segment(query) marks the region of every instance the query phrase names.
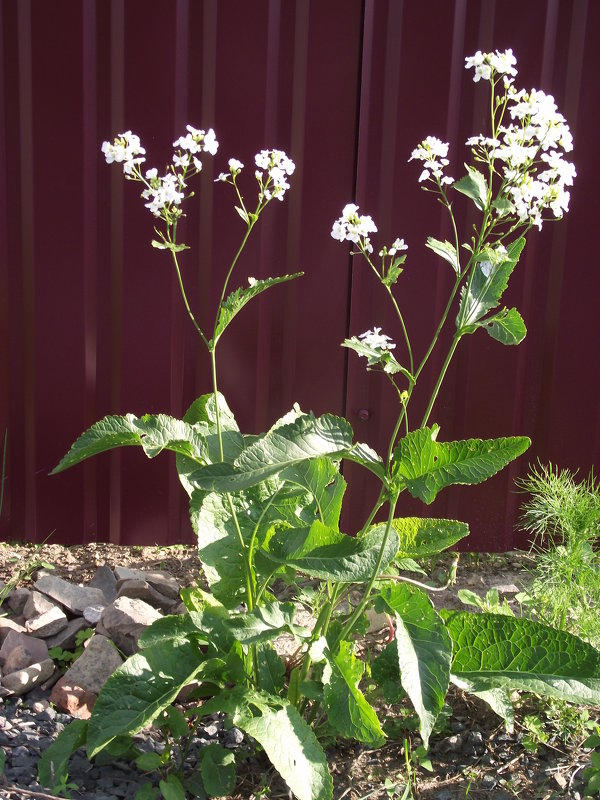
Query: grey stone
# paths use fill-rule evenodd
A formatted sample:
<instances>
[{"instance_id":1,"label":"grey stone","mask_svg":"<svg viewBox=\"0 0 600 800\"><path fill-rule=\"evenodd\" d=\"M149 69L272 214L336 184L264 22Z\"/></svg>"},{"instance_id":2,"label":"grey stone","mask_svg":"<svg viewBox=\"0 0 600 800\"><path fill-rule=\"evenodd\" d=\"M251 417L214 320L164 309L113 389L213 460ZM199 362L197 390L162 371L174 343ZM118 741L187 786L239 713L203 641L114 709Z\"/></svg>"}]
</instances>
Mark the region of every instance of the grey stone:
<instances>
[{"instance_id":1,"label":"grey stone","mask_svg":"<svg viewBox=\"0 0 600 800\"><path fill-rule=\"evenodd\" d=\"M96 633L88 642L87 646L72 667L66 671L63 677L70 684L82 687L88 691L97 694L116 669L121 666L123 660L110 640Z\"/></svg>"},{"instance_id":2,"label":"grey stone","mask_svg":"<svg viewBox=\"0 0 600 800\"><path fill-rule=\"evenodd\" d=\"M67 626L56 634L45 639L48 648L60 647L61 649L68 650L73 649L76 644L76 637L79 632L89 626L84 617L77 617L67 622Z\"/></svg>"},{"instance_id":3,"label":"grey stone","mask_svg":"<svg viewBox=\"0 0 600 800\"><path fill-rule=\"evenodd\" d=\"M173 599L178 600L180 587L175 578L166 571L153 571L135 570L123 567L116 567L114 572L118 581L126 579L133 579L138 578L146 581L155 589L164 595Z\"/></svg>"},{"instance_id":4,"label":"grey stone","mask_svg":"<svg viewBox=\"0 0 600 800\"><path fill-rule=\"evenodd\" d=\"M52 609L38 616L32 618L26 621L25 627L28 632L33 633L39 637L44 638L52 636L67 627L68 621L66 616L62 610L55 605Z\"/></svg>"},{"instance_id":5,"label":"grey stone","mask_svg":"<svg viewBox=\"0 0 600 800\"><path fill-rule=\"evenodd\" d=\"M6 617L0 617L0 645L3 643L10 631L15 631L25 633L26 631L24 626Z\"/></svg>"},{"instance_id":6,"label":"grey stone","mask_svg":"<svg viewBox=\"0 0 600 800\"><path fill-rule=\"evenodd\" d=\"M148 603L154 607L159 608L164 611L170 611L174 606L178 604L177 600L166 596L158 591L148 582L140 578L129 578L121 580L117 585L119 597L123 596L140 599Z\"/></svg>"},{"instance_id":7,"label":"grey stone","mask_svg":"<svg viewBox=\"0 0 600 800\"><path fill-rule=\"evenodd\" d=\"M162 617L161 613L142 600L125 597L120 597L104 609L97 627L97 632L108 637L127 655L131 655L137 651L137 643L141 634L152 622Z\"/></svg>"},{"instance_id":8,"label":"grey stone","mask_svg":"<svg viewBox=\"0 0 600 800\"><path fill-rule=\"evenodd\" d=\"M3 676L1 680L1 686L13 694L21 695L26 693L39 684L44 682L53 674L55 667L52 659L47 659L39 663L33 664L25 669Z\"/></svg>"},{"instance_id":9,"label":"grey stone","mask_svg":"<svg viewBox=\"0 0 600 800\"><path fill-rule=\"evenodd\" d=\"M107 563L101 567L97 569L89 584L90 587L99 589L103 592L106 599L106 606L115 600L117 596L117 580L113 571Z\"/></svg>"},{"instance_id":10,"label":"grey stone","mask_svg":"<svg viewBox=\"0 0 600 800\"><path fill-rule=\"evenodd\" d=\"M37 591L31 591L27 600L22 610L23 616L28 620L34 617L39 616L49 611L57 605L46 597L47 596Z\"/></svg>"},{"instance_id":11,"label":"grey stone","mask_svg":"<svg viewBox=\"0 0 600 800\"><path fill-rule=\"evenodd\" d=\"M106 605L107 604L95 604L85 608L83 611L83 618L88 624L93 625L97 624Z\"/></svg>"},{"instance_id":12,"label":"grey stone","mask_svg":"<svg viewBox=\"0 0 600 800\"><path fill-rule=\"evenodd\" d=\"M46 644L42 639L24 634L16 631L10 631L0 648L0 661L3 665L3 672L6 674L25 668L37 662L41 662L48 658L48 648Z\"/></svg>"},{"instance_id":13,"label":"grey stone","mask_svg":"<svg viewBox=\"0 0 600 800\"><path fill-rule=\"evenodd\" d=\"M7 605L15 615L20 615L23 611L24 608L31 593L29 589L23 587L12 589L6 601Z\"/></svg>"},{"instance_id":14,"label":"grey stone","mask_svg":"<svg viewBox=\"0 0 600 800\"><path fill-rule=\"evenodd\" d=\"M60 578L50 575L45 575L35 582L35 589L47 595L61 604L67 609L74 614L82 614L85 608L96 603L105 604L105 599L103 591L99 589L78 586Z\"/></svg>"}]
</instances>

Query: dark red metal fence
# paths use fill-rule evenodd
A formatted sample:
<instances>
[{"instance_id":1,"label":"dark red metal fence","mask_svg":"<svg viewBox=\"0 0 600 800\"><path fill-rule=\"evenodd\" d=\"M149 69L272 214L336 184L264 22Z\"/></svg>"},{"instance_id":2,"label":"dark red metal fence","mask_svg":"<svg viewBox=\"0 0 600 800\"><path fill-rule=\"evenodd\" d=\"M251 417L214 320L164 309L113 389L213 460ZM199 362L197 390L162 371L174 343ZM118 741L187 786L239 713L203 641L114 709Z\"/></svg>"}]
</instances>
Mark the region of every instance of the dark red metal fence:
<instances>
[{"instance_id":1,"label":"dark red metal fence","mask_svg":"<svg viewBox=\"0 0 600 800\"><path fill-rule=\"evenodd\" d=\"M305 270L302 280L276 289L237 318L220 347L221 387L244 430L260 432L297 400L303 408L346 414L359 438L382 450L395 404L384 382L338 346L343 339L377 325L395 334L390 312L362 264L350 262L346 248L330 238L331 223L353 198L377 220L383 242L403 235L411 249L401 289L413 338L423 345L444 304L448 277L437 259L422 246L428 234L444 239L446 223L435 203L417 186L418 168L406 162L415 144L430 133L452 143L451 159L458 166L464 157L461 143L485 122L484 90L464 71L464 57L478 50L513 48L519 60L519 84L551 92L573 128L578 174L567 219L531 236L508 299L522 310L530 333L520 348L503 348L482 335L472 337L458 353L433 416L442 425L442 438L528 434L535 443L525 458L482 487L450 490L426 513L466 519L472 526L471 549L504 550L522 541L512 531L518 502L513 481L536 458L586 472L600 460L597 298L600 275L595 263L600 5L586 0L427 0L295 0L171 0L0 0L0 427L9 431L8 466L0 538L40 541L53 532L53 541L163 544L192 540L184 498L167 455L150 462L137 449L107 454L54 478L47 474L82 430L105 414L158 412L180 415L195 396L209 389L209 368L183 312L168 257L150 247L153 220L119 170L105 165L99 144L128 128L141 135L150 164L163 165L186 123L215 128L221 145L213 165L208 159L186 218L184 237L192 248L181 262L193 305L202 320L212 320L224 271L239 241L240 226L227 189L211 181L233 155L248 164L262 147L284 148L298 164L289 198L268 211L239 268L256 277ZM353 500L345 518L347 530L359 527L371 490L361 475L348 471ZM440 355L424 381L431 385Z\"/></svg>"}]
</instances>

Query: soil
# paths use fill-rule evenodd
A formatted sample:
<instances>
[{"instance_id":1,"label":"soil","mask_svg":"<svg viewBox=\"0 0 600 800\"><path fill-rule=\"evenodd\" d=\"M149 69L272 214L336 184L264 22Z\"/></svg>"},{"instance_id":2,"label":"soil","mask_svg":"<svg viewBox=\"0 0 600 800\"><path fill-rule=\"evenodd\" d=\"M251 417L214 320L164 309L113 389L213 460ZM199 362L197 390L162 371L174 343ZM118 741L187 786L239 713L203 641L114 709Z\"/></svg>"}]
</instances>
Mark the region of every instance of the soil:
<instances>
[{"instance_id":1,"label":"soil","mask_svg":"<svg viewBox=\"0 0 600 800\"><path fill-rule=\"evenodd\" d=\"M562 723L557 723L547 704L534 696L515 697L516 723L514 735L507 735L502 722L483 701L452 688L448 696L449 713L444 725L431 739L431 770L410 756L420 743L418 735L398 724L403 709L380 706L380 717L395 725L396 731L380 749L372 750L358 744L337 743L327 747L336 800L402 799L409 772L412 783L412 797L422 800L500 800L554 800L583 797L582 771L589 762L589 752L581 746L589 732L579 722L589 713L590 724L600 724L600 708L576 709L562 713ZM103 543L67 547L51 544L36 545L0 543L0 580L6 581L33 561L44 561L54 565L54 574L77 583L88 582L98 567L104 564L142 569L163 569L169 571L184 587L198 583L199 561L194 547L185 545L166 547L124 547ZM515 588L525 588L529 580L530 557L524 553L505 554L462 554L456 584L448 590L431 594L438 608L464 608L457 596L457 589L467 588L482 596L490 587L497 587L518 614ZM287 788L266 764L251 757L238 772L240 777L234 800L252 800L259 797L290 798ZM546 721L547 741L534 752L527 746L527 731L522 722L527 714L533 714ZM443 559L430 565L432 575L442 581L449 562ZM383 643L386 634L374 634L368 645L372 648ZM27 578L23 576L22 585L27 585Z\"/></svg>"}]
</instances>

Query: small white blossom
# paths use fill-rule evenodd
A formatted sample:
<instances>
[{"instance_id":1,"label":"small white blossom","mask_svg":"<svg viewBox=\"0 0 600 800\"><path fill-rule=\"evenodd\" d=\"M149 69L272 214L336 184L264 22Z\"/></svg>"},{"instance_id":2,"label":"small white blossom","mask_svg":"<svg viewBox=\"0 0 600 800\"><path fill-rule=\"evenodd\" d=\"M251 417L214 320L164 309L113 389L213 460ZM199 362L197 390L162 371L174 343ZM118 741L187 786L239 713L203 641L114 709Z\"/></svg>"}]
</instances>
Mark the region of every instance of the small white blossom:
<instances>
[{"instance_id":1,"label":"small white blossom","mask_svg":"<svg viewBox=\"0 0 600 800\"><path fill-rule=\"evenodd\" d=\"M193 155L202 151L207 152L212 155L216 154L218 148L218 144L214 130L211 128L207 131L197 129L188 124L185 129L189 132L184 136L179 137L172 145ZM201 169L201 163L193 159L197 170Z\"/></svg>"},{"instance_id":2,"label":"small white blossom","mask_svg":"<svg viewBox=\"0 0 600 800\"><path fill-rule=\"evenodd\" d=\"M184 197L184 192L179 190L186 187L180 179L171 172L159 179L153 179L149 188L142 192L142 198L149 200L145 205L155 216L160 217L162 212L170 206L180 204Z\"/></svg>"},{"instance_id":3,"label":"small white blossom","mask_svg":"<svg viewBox=\"0 0 600 800\"><path fill-rule=\"evenodd\" d=\"M248 277L248 283L250 287L252 287L257 283L257 279L254 277Z\"/></svg>"},{"instance_id":4,"label":"small white blossom","mask_svg":"<svg viewBox=\"0 0 600 800\"><path fill-rule=\"evenodd\" d=\"M238 173L244 168L244 164L235 158L231 158L228 162L229 168L231 173Z\"/></svg>"},{"instance_id":5,"label":"small white blossom","mask_svg":"<svg viewBox=\"0 0 600 800\"><path fill-rule=\"evenodd\" d=\"M408 245L404 241L404 239L397 238L389 248L384 248L379 252L379 256L382 257L386 255L393 256L397 253L408 249Z\"/></svg>"},{"instance_id":6,"label":"small white blossom","mask_svg":"<svg viewBox=\"0 0 600 800\"><path fill-rule=\"evenodd\" d=\"M189 153L184 153L183 155L173 154L173 162L176 167L180 167L187 168L190 164L190 157Z\"/></svg>"},{"instance_id":7,"label":"small white blossom","mask_svg":"<svg viewBox=\"0 0 600 800\"><path fill-rule=\"evenodd\" d=\"M381 334L381 327L375 327L372 331L370 330L365 332L358 337L364 345L374 350L379 350L388 351L393 349L397 346L392 341L390 337L384 334Z\"/></svg>"},{"instance_id":8,"label":"small white blossom","mask_svg":"<svg viewBox=\"0 0 600 800\"><path fill-rule=\"evenodd\" d=\"M349 241L356 244L360 244L364 250L370 253L373 249L369 237L369 233L377 232L377 228L371 217L367 215L358 215L358 205L350 203L344 207L341 217L334 222L331 235L335 239L341 241Z\"/></svg>"}]
</instances>

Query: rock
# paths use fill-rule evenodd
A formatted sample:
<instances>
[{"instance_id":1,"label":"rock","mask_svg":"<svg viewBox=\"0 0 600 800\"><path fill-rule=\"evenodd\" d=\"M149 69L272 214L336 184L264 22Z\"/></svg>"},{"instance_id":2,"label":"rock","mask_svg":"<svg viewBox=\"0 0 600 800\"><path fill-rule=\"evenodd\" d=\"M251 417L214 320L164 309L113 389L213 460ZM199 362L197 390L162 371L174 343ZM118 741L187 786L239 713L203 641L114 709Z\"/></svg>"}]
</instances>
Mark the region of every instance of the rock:
<instances>
[{"instance_id":1,"label":"rock","mask_svg":"<svg viewBox=\"0 0 600 800\"><path fill-rule=\"evenodd\" d=\"M166 596L158 591L148 582L139 578L130 578L119 581L117 585L119 597L126 596L124 597L136 598L148 603L154 607L159 608L163 611L170 611L174 606L178 604L178 600Z\"/></svg>"},{"instance_id":2,"label":"rock","mask_svg":"<svg viewBox=\"0 0 600 800\"><path fill-rule=\"evenodd\" d=\"M117 595L117 587L116 589L117 580L113 571L107 563L101 567L97 569L89 584L90 587L100 589L104 594L106 601L103 605L108 605L116 599Z\"/></svg>"},{"instance_id":3,"label":"rock","mask_svg":"<svg viewBox=\"0 0 600 800\"><path fill-rule=\"evenodd\" d=\"M31 592L26 588L18 588L12 590L7 598L6 603L11 610L15 615L19 615L22 613Z\"/></svg>"},{"instance_id":4,"label":"rock","mask_svg":"<svg viewBox=\"0 0 600 800\"><path fill-rule=\"evenodd\" d=\"M72 686L79 686L92 693L97 695L108 678L124 662L112 642L102 635L95 634L88 642L82 654L73 664L63 677L67 679L67 683Z\"/></svg>"},{"instance_id":5,"label":"rock","mask_svg":"<svg viewBox=\"0 0 600 800\"><path fill-rule=\"evenodd\" d=\"M516 594L521 591L514 583L502 584L493 584L490 588L497 590L501 594Z\"/></svg>"},{"instance_id":6,"label":"rock","mask_svg":"<svg viewBox=\"0 0 600 800\"><path fill-rule=\"evenodd\" d=\"M26 630L24 626L6 617L0 617L0 645L3 643L10 631L15 631L23 633L26 633Z\"/></svg>"},{"instance_id":7,"label":"rock","mask_svg":"<svg viewBox=\"0 0 600 800\"><path fill-rule=\"evenodd\" d=\"M90 626L83 617L78 617L69 621L66 627L54 635L45 639L48 648L59 647L64 650L69 650L74 648L76 644L76 637L79 632Z\"/></svg>"},{"instance_id":8,"label":"rock","mask_svg":"<svg viewBox=\"0 0 600 800\"><path fill-rule=\"evenodd\" d=\"M102 590L95 588L77 586L63 579L50 575L45 575L36 581L35 585L35 589L47 595L61 604L72 613L81 615L85 607L96 604L105 604L105 598Z\"/></svg>"},{"instance_id":9,"label":"rock","mask_svg":"<svg viewBox=\"0 0 600 800\"><path fill-rule=\"evenodd\" d=\"M56 604L49 600L47 596L37 591L31 591L27 600L22 610L24 618L28 620L34 617L39 616L51 610Z\"/></svg>"},{"instance_id":10,"label":"rock","mask_svg":"<svg viewBox=\"0 0 600 800\"><path fill-rule=\"evenodd\" d=\"M46 644L42 639L31 636L15 631L9 631L0 649L0 661L3 665L4 674L8 674L25 668L37 662L42 662L48 658L48 648Z\"/></svg>"},{"instance_id":11,"label":"rock","mask_svg":"<svg viewBox=\"0 0 600 800\"><path fill-rule=\"evenodd\" d=\"M83 611L83 617L84 621L93 626L97 624L106 605L104 604L96 604L91 606L86 607Z\"/></svg>"},{"instance_id":12,"label":"rock","mask_svg":"<svg viewBox=\"0 0 600 800\"><path fill-rule=\"evenodd\" d=\"M64 675L55 685L50 696L51 702L58 708L80 719L89 719L98 696L97 695L87 691L82 687L70 684Z\"/></svg>"},{"instance_id":13,"label":"rock","mask_svg":"<svg viewBox=\"0 0 600 800\"><path fill-rule=\"evenodd\" d=\"M114 572L118 581L129 579L140 579L145 581L164 596L171 598L178 601L180 588L174 577L165 571L151 571L135 570L122 567L116 567Z\"/></svg>"},{"instance_id":14,"label":"rock","mask_svg":"<svg viewBox=\"0 0 600 800\"><path fill-rule=\"evenodd\" d=\"M26 693L49 678L54 672L55 667L52 659L47 659L39 663L34 664L22 670L3 676L1 680L1 685L11 693L17 695L21 695Z\"/></svg>"},{"instance_id":15,"label":"rock","mask_svg":"<svg viewBox=\"0 0 600 800\"><path fill-rule=\"evenodd\" d=\"M131 655L137 651L137 644L139 637L146 627L157 619L161 618L162 614L142 600L125 597L120 597L104 609L97 627L97 632L106 636L111 639L124 654Z\"/></svg>"},{"instance_id":16,"label":"rock","mask_svg":"<svg viewBox=\"0 0 600 800\"><path fill-rule=\"evenodd\" d=\"M25 628L29 633L33 633L42 638L50 637L67 627L68 621L66 616L62 610L55 605L52 609L40 615L27 620L25 624Z\"/></svg>"}]
</instances>

